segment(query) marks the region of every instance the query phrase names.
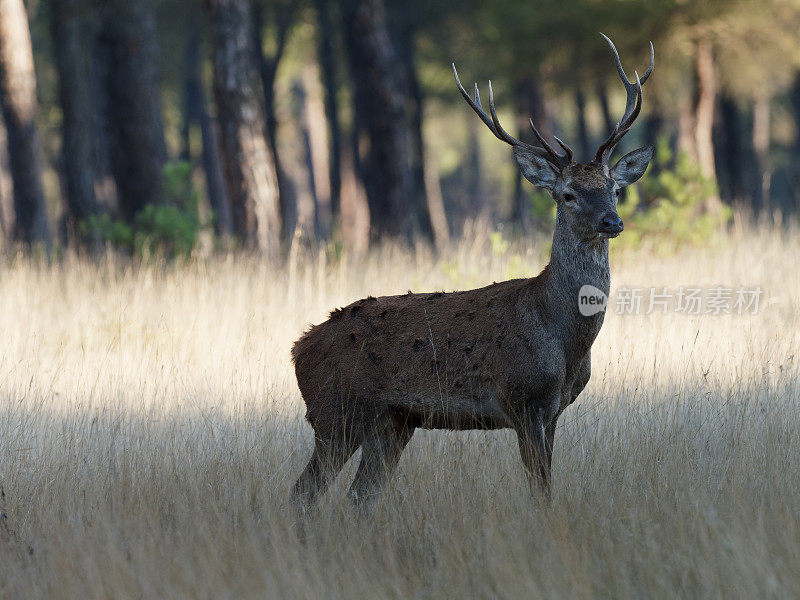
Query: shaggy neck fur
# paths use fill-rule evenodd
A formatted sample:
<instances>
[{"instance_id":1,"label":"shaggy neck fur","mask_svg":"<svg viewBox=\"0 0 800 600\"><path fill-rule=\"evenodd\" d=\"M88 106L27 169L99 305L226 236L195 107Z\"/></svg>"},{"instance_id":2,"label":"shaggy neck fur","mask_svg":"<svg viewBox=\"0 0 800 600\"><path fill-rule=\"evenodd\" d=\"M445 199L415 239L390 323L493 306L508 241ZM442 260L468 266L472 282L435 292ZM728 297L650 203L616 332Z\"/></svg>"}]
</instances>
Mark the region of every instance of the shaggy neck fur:
<instances>
[{"instance_id":1,"label":"shaggy neck fur","mask_svg":"<svg viewBox=\"0 0 800 600\"><path fill-rule=\"evenodd\" d=\"M564 334L565 348L568 355L581 355L589 350L601 327L605 312L601 311L595 315L586 317L580 314L578 305L580 288L585 285L590 285L602 291L607 297L610 287L609 239L597 237L587 241L577 234L568 223L568 218L559 206L557 215L550 262L543 275L542 302L546 311Z\"/></svg>"},{"instance_id":2,"label":"shaggy neck fur","mask_svg":"<svg viewBox=\"0 0 800 600\"><path fill-rule=\"evenodd\" d=\"M575 286L576 298L578 289L584 285L591 285L608 294L610 283L609 242L608 238L596 236L589 240L582 239L568 224L568 218L559 207L556 219L556 223L551 252L550 269L554 276L553 283L563 289L568 288L569 292Z\"/></svg>"}]
</instances>

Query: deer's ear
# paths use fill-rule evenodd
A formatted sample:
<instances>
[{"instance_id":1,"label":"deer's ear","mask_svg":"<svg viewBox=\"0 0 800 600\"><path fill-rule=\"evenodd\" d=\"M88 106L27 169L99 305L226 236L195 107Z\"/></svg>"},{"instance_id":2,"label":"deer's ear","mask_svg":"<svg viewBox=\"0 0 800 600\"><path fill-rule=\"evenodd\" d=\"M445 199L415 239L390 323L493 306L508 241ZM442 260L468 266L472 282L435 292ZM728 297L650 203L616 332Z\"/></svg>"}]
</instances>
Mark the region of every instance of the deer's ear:
<instances>
[{"instance_id":1,"label":"deer's ear","mask_svg":"<svg viewBox=\"0 0 800 600\"><path fill-rule=\"evenodd\" d=\"M556 174L553 168L547 160L526 148L516 144L513 148L514 155L521 173L530 182L535 186L547 189L552 191L555 185L556 179Z\"/></svg>"},{"instance_id":2,"label":"deer's ear","mask_svg":"<svg viewBox=\"0 0 800 600\"><path fill-rule=\"evenodd\" d=\"M640 179L645 172L649 163L653 156L654 150L653 146L647 146L633 151L622 157L611 170L610 175L616 182L620 188L625 187Z\"/></svg>"}]
</instances>

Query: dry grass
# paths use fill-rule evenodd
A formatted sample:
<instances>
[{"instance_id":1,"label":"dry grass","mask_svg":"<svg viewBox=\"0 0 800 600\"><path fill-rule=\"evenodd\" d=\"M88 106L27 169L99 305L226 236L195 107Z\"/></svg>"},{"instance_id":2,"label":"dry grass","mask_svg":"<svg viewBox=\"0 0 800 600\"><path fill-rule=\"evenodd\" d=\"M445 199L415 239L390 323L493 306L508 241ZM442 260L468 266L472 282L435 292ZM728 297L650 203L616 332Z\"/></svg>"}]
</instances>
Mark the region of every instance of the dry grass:
<instances>
[{"instance_id":1,"label":"dry grass","mask_svg":"<svg viewBox=\"0 0 800 600\"><path fill-rule=\"evenodd\" d=\"M511 433L417 432L373 520L359 522L342 491L353 473L355 458L307 525L307 544L300 544L287 492L310 454L311 442L289 360L289 345L309 323L321 320L328 309L368 294L471 287L502 278L536 273L544 261L541 252L491 251L485 242L462 243L445 262L387 247L360 264L326 264L324 257L298 258L279 273L251 260L226 260L139 269L110 261L98 267L70 257L54 268L19 259L0 270L0 473L6 517L0 525L0 597L88 598L282 598L779 597L800 597L800 235L753 231L735 233L720 247L663 258L641 251L613 257L612 278L615 286L762 285L767 299L757 316L619 316L611 312L595 346L592 380L580 400L565 413L556 436L553 505L544 507L529 492Z\"/></svg>"}]
</instances>

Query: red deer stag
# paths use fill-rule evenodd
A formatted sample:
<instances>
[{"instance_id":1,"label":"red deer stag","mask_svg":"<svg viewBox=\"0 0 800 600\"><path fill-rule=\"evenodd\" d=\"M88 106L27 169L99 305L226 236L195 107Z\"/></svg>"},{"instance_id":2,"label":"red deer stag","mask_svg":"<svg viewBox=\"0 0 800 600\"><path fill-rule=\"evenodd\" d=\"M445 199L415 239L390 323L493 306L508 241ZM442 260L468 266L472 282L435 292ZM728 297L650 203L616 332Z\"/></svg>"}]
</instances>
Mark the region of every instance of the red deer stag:
<instances>
[{"instance_id":1,"label":"red deer stag","mask_svg":"<svg viewBox=\"0 0 800 600\"><path fill-rule=\"evenodd\" d=\"M531 483L549 491L554 434L559 415L578 397L590 378L590 349L603 323L604 311L585 317L579 309L579 291L587 284L609 294L609 239L618 236L624 228L615 206L621 189L642 177L652 156L652 146L633 150L609 169L609 156L640 114L643 85L653 70L654 56L652 44L649 68L629 82L614 44L605 36L628 96L624 115L589 163L575 163L570 147L555 137L564 154L557 152L530 122L541 148L516 140L500 126L489 82L489 115L483 109L476 84L474 100L464 89L453 66L456 82L465 100L497 138L511 145L521 173L534 185L548 190L556 203L557 213L550 262L537 277L501 282L476 290L369 297L332 312L328 320L311 328L293 346L292 353L299 387L307 408L307 418L315 432L315 450L292 492L299 506L309 506L324 490L359 446L363 447L361 461L349 492L357 503L373 504L382 484L395 468L416 427L458 430L512 428L516 431L522 460Z\"/></svg>"}]
</instances>

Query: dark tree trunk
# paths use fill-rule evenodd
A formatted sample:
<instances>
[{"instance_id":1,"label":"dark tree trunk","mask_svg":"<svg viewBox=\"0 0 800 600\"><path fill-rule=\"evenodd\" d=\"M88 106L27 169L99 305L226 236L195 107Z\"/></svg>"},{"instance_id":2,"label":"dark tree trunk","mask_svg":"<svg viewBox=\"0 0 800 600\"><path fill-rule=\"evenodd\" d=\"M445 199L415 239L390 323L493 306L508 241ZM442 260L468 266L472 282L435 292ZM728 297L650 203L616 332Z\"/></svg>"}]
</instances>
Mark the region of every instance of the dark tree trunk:
<instances>
[{"instance_id":1,"label":"dark tree trunk","mask_svg":"<svg viewBox=\"0 0 800 600\"><path fill-rule=\"evenodd\" d=\"M586 97L582 90L578 89L575 94L576 109L578 146L580 154L579 160L590 160L593 156L590 138L586 116Z\"/></svg>"},{"instance_id":2,"label":"dark tree trunk","mask_svg":"<svg viewBox=\"0 0 800 600\"><path fill-rule=\"evenodd\" d=\"M2 238L0 245L12 241L15 228L15 214L13 200L13 186L8 153L7 136L3 117L0 111L0 238Z\"/></svg>"},{"instance_id":3,"label":"dark tree trunk","mask_svg":"<svg viewBox=\"0 0 800 600\"><path fill-rule=\"evenodd\" d=\"M645 143L649 145L655 145L658 141L660 137L667 135L665 128L666 123L662 114L655 105L645 118L643 130Z\"/></svg>"},{"instance_id":4,"label":"dark tree trunk","mask_svg":"<svg viewBox=\"0 0 800 600\"><path fill-rule=\"evenodd\" d=\"M192 162L194 156L191 146L191 129L194 124L199 125L201 133L202 161L206 184L206 191L210 205L215 217L214 223L215 233L221 237L229 237L233 232L229 200L227 194L219 149L219 139L216 123L210 114L202 83L200 53L201 49L200 34L194 29L187 40L185 106L184 122L182 134L183 140L182 159Z\"/></svg>"},{"instance_id":5,"label":"dark tree trunk","mask_svg":"<svg viewBox=\"0 0 800 600\"><path fill-rule=\"evenodd\" d=\"M14 191L15 229L14 238L27 244L50 243L50 235L47 223L46 206L42 182L42 152L35 124L35 115L37 107L36 83L30 34L26 10L22 0L0 0L0 102L6 126L8 150Z\"/></svg>"},{"instance_id":6,"label":"dark tree trunk","mask_svg":"<svg viewBox=\"0 0 800 600\"><path fill-rule=\"evenodd\" d=\"M794 116L795 126L795 137L793 150L795 155L800 156L800 72L795 75L795 79L790 91L790 100Z\"/></svg>"},{"instance_id":7,"label":"dark tree trunk","mask_svg":"<svg viewBox=\"0 0 800 600\"><path fill-rule=\"evenodd\" d=\"M337 90L336 55L334 50L333 35L334 27L330 12L330 0L315 0L318 22L317 32L318 44L317 51L325 94L325 111L328 123L330 190L330 205L334 225L339 218L342 181L341 155L342 151L342 136L338 113Z\"/></svg>"},{"instance_id":8,"label":"dark tree trunk","mask_svg":"<svg viewBox=\"0 0 800 600\"><path fill-rule=\"evenodd\" d=\"M367 135L368 142L362 166L362 171L370 209L370 219L373 239L385 235L411 239L414 227L413 211L408 210L408 199L412 188L407 151L408 132L404 112L404 99L395 75L398 68L396 51L388 34L385 9L382 0L344 0L342 4L345 42L354 90L357 116Z\"/></svg>"},{"instance_id":9,"label":"dark tree trunk","mask_svg":"<svg viewBox=\"0 0 800 600\"><path fill-rule=\"evenodd\" d=\"M483 164L479 140L479 136L483 134L483 124L470 113L467 125L468 131L467 154L465 163L467 171L466 175L467 191L469 198L471 216L480 219L489 217L491 212L486 196L486 188L484 179Z\"/></svg>"},{"instance_id":10,"label":"dark tree trunk","mask_svg":"<svg viewBox=\"0 0 800 600\"><path fill-rule=\"evenodd\" d=\"M720 190L722 197L732 203L738 203L744 200L746 187L744 178L747 174L746 167L745 150L743 146L741 134L742 124L742 117L741 112L734 99L726 95L721 97L720 104L719 127L715 129L715 143Z\"/></svg>"},{"instance_id":11,"label":"dark tree trunk","mask_svg":"<svg viewBox=\"0 0 800 600\"><path fill-rule=\"evenodd\" d=\"M51 25L53 40L54 57L58 73L60 102L62 110L62 165L65 182L68 210L67 225L71 233L77 233L77 224L91 215L101 213L101 207L95 196L94 144L95 122L94 103L90 71L91 65L90 50L85 43L90 38L84 16L87 12L86 3L81 0L61 0L51 4Z\"/></svg>"},{"instance_id":12,"label":"dark tree trunk","mask_svg":"<svg viewBox=\"0 0 800 600\"><path fill-rule=\"evenodd\" d=\"M205 108L201 118L202 150L203 169L205 174L208 199L215 216L214 226L216 234L222 238L227 238L234 234L233 222L231 206L225 182L225 178L219 150L220 145L218 124Z\"/></svg>"},{"instance_id":13,"label":"dark tree trunk","mask_svg":"<svg viewBox=\"0 0 800 600\"><path fill-rule=\"evenodd\" d=\"M99 34L103 26L100 11L96 9L91 12L92 49L90 74L91 78L91 90L95 106L94 133L94 151L93 160L95 175L95 193L101 205L114 214L120 214L120 203L110 157L110 146L108 125L112 109L106 84L109 79L109 70L114 67L111 63L110 48Z\"/></svg>"},{"instance_id":14,"label":"dark tree trunk","mask_svg":"<svg viewBox=\"0 0 800 600\"><path fill-rule=\"evenodd\" d=\"M425 182L425 153L423 133L423 99L414 61L414 29L413 18L404 7L390 13L390 21L396 25L392 28L400 69L401 79L398 90L405 98L409 140L409 167L411 175L411 193L408 200L415 217L414 227L426 240L433 241L433 227L431 221Z\"/></svg>"},{"instance_id":15,"label":"dark tree trunk","mask_svg":"<svg viewBox=\"0 0 800 600\"><path fill-rule=\"evenodd\" d=\"M183 72L184 76L183 121L181 129L181 144L180 157L182 161L192 162L195 155L191 146L192 129L199 125L203 109L202 86L200 67L200 53L201 47L200 36L196 29L196 25L192 22L186 42L185 62Z\"/></svg>"},{"instance_id":16,"label":"dark tree trunk","mask_svg":"<svg viewBox=\"0 0 800 600\"><path fill-rule=\"evenodd\" d=\"M771 173L769 163L770 129L770 106L769 99L765 96L760 96L754 101L753 110L752 145L754 155L753 166L755 183L753 197L753 209L758 214L765 212L769 215L770 209L770 187Z\"/></svg>"},{"instance_id":17,"label":"dark tree trunk","mask_svg":"<svg viewBox=\"0 0 800 600\"><path fill-rule=\"evenodd\" d=\"M212 26L214 77L214 87L217 104L227 188L231 203L235 233L247 248L260 250L275 260L280 256L281 238L281 220L277 179L273 154L265 134L263 95L260 90L253 31L252 12L249 3L238 0L207 0Z\"/></svg>"},{"instance_id":18,"label":"dark tree trunk","mask_svg":"<svg viewBox=\"0 0 800 600\"><path fill-rule=\"evenodd\" d=\"M612 132L615 126L616 122L611 114L608 96L608 92L605 86L601 84L597 86L596 93L600 104L605 130L604 134L600 137L604 139Z\"/></svg>"},{"instance_id":19,"label":"dark tree trunk","mask_svg":"<svg viewBox=\"0 0 800 600\"><path fill-rule=\"evenodd\" d=\"M800 169L798 163L800 156L800 71L795 76L794 82L789 93L789 98L794 118L795 128L795 138L793 146L791 147L794 157L793 163L789 169L790 175L790 179L793 183L792 188L795 190L800 190ZM800 214L800 192L794 191L794 199L796 212Z\"/></svg>"},{"instance_id":20,"label":"dark tree trunk","mask_svg":"<svg viewBox=\"0 0 800 600\"><path fill-rule=\"evenodd\" d=\"M163 167L167 158L161 109L154 19L151 2L147 0L105 0L100 38L105 45L109 63L105 83L108 99L107 127L111 167L116 183L120 213L130 222L145 205L159 203Z\"/></svg>"},{"instance_id":21,"label":"dark tree trunk","mask_svg":"<svg viewBox=\"0 0 800 600\"><path fill-rule=\"evenodd\" d=\"M290 181L283 169L277 145L278 122L275 110L274 85L279 63L284 51L290 23L290 14L286 11L276 10L276 50L270 58L265 54L262 41L264 26L262 5L256 0L252 5L253 15L253 43L260 76L264 105L265 124L267 138L274 160L279 192L279 201L284 235L291 236L297 223L297 211L295 194Z\"/></svg>"},{"instance_id":22,"label":"dark tree trunk","mask_svg":"<svg viewBox=\"0 0 800 600\"><path fill-rule=\"evenodd\" d=\"M516 88L517 120L519 139L534 145L538 145L531 130L529 120L533 120L537 128L546 139L552 135L552 127L547 114L544 95L539 82L532 78L527 77L520 80ZM529 231L531 224L529 198L528 193L520 173L515 170L515 184L513 202L512 221L520 226L523 231Z\"/></svg>"},{"instance_id":23,"label":"dark tree trunk","mask_svg":"<svg viewBox=\"0 0 800 600\"><path fill-rule=\"evenodd\" d=\"M424 115L424 98L415 63L415 16L403 9L396 19L400 27L397 35L400 61L402 62L408 100L407 104L410 139L410 164L414 189L413 201L417 216L417 226L421 234L427 239L434 241L437 248L443 249L449 241L449 231L435 159L427 151L424 139L423 123Z\"/></svg>"}]
</instances>

